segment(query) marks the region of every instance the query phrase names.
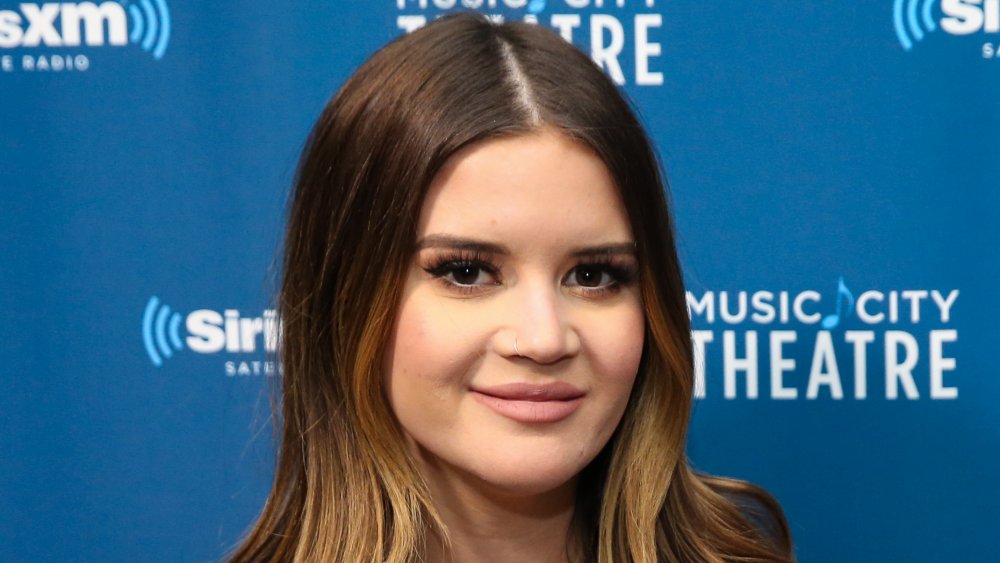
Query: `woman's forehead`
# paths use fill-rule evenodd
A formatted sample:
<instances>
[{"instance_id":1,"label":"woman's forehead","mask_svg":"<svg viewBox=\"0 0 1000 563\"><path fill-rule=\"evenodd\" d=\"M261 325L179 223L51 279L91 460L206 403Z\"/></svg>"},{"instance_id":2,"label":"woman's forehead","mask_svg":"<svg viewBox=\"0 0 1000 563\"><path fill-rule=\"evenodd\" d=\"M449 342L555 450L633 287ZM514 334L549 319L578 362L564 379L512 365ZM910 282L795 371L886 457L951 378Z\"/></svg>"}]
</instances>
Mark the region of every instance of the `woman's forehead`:
<instances>
[{"instance_id":1,"label":"woman's forehead","mask_svg":"<svg viewBox=\"0 0 1000 563\"><path fill-rule=\"evenodd\" d=\"M603 162L586 146L552 130L542 130L532 134L488 140L466 148L452 156L434 179L423 204L418 225L418 238L434 235L469 236L504 239L539 239L577 243L582 239L593 239L593 243L620 242L632 240L628 219L612 176Z\"/></svg>"}]
</instances>

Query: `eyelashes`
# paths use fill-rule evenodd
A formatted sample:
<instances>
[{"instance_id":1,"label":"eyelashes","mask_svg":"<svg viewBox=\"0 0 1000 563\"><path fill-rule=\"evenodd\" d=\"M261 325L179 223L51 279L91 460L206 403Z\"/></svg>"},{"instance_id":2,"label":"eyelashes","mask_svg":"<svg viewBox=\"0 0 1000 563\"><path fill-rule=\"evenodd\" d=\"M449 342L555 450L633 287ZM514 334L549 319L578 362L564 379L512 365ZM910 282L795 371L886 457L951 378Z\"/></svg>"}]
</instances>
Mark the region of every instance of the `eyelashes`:
<instances>
[{"instance_id":1,"label":"eyelashes","mask_svg":"<svg viewBox=\"0 0 1000 563\"><path fill-rule=\"evenodd\" d=\"M492 264L488 256L478 252L470 251L461 251L448 254L439 254L423 269L429 274L447 286L453 287L463 290L492 285L500 285L498 268Z\"/></svg>"},{"instance_id":2,"label":"eyelashes","mask_svg":"<svg viewBox=\"0 0 1000 563\"><path fill-rule=\"evenodd\" d=\"M472 295L487 292L492 288L503 284L501 268L494 255L472 250L450 250L437 253L428 258L421 268L447 289L463 295ZM565 274L561 283L583 297L596 298L617 294L622 288L634 284L638 278L638 268L633 257L614 254L585 257Z\"/></svg>"}]
</instances>

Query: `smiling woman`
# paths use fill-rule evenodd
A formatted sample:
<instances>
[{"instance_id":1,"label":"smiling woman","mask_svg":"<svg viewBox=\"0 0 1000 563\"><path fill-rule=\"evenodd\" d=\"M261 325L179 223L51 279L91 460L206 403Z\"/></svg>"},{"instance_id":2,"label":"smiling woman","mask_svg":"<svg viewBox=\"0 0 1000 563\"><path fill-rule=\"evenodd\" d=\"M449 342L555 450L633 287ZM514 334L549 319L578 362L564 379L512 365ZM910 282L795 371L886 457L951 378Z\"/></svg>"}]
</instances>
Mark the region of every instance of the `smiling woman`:
<instances>
[{"instance_id":1,"label":"smiling woman","mask_svg":"<svg viewBox=\"0 0 1000 563\"><path fill-rule=\"evenodd\" d=\"M549 494L565 488L564 529L569 525L576 476L601 451L622 417L638 368L644 341L643 308L634 276L620 273L636 269L631 230L615 186L603 163L588 148L555 132L546 131L477 143L454 155L433 180L417 225L418 251L403 290L385 369L389 399L437 505L447 502L449 511L469 523L471 516L464 514L467 497L487 493Z\"/></svg>"},{"instance_id":2,"label":"smiling woman","mask_svg":"<svg viewBox=\"0 0 1000 563\"><path fill-rule=\"evenodd\" d=\"M693 387L692 344L682 281L660 172L645 133L612 82L584 55L549 30L521 23L497 25L467 14L444 18L389 44L366 62L333 98L313 130L298 171L287 234L281 296L283 383L282 443L274 485L263 513L232 561L438 562L541 562L789 561L791 550L787 526L775 501L748 483L695 474L683 454Z\"/></svg>"}]
</instances>

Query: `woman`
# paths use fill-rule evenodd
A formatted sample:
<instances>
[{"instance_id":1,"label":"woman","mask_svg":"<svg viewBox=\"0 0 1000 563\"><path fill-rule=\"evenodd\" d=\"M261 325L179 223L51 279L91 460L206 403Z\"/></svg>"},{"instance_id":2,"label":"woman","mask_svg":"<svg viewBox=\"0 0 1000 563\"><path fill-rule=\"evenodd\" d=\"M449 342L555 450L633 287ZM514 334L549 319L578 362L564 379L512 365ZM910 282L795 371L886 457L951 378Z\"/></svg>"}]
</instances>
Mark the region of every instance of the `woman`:
<instances>
[{"instance_id":1,"label":"woman","mask_svg":"<svg viewBox=\"0 0 1000 563\"><path fill-rule=\"evenodd\" d=\"M792 557L788 530L777 504L763 491L746 483L694 474L686 463L684 447L692 394L692 352L683 285L657 162L643 130L615 87L588 58L549 30L521 23L495 25L472 13L443 18L391 43L362 65L329 104L313 130L298 171L287 235L281 295L283 382L282 442L275 482L262 516L232 561L506 561L527 562L789 561Z\"/></svg>"}]
</instances>

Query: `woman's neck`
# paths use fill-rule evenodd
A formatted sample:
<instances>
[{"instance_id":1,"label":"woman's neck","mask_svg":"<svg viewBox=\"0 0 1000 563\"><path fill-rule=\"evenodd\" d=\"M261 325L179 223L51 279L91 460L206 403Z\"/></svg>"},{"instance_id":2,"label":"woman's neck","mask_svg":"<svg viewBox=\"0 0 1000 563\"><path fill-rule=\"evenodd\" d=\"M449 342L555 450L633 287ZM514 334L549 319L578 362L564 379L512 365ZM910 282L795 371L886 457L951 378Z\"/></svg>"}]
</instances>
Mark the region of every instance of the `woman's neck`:
<instances>
[{"instance_id":1,"label":"woman's neck","mask_svg":"<svg viewBox=\"0 0 1000 563\"><path fill-rule=\"evenodd\" d=\"M515 494L503 491L475 477L438 464L430 463L423 468L436 507L448 531L450 542L446 546L437 535L428 539L427 561L450 563L566 563L571 560L573 549L567 544L575 501L575 479L553 490L537 493Z\"/></svg>"}]
</instances>

